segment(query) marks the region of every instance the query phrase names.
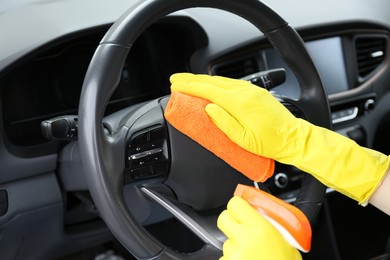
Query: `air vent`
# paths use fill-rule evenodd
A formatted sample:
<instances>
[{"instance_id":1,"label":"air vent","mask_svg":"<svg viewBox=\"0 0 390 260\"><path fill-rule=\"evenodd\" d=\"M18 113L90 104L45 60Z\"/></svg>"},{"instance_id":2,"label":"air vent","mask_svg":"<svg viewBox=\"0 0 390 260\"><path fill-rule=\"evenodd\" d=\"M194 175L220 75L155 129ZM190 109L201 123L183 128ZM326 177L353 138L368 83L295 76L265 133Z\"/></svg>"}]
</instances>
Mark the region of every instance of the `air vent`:
<instances>
[{"instance_id":1,"label":"air vent","mask_svg":"<svg viewBox=\"0 0 390 260\"><path fill-rule=\"evenodd\" d=\"M239 59L222 63L217 64L212 67L212 73L215 75L223 76L237 79L257 72L261 70L258 57L248 57L250 58Z\"/></svg>"},{"instance_id":2,"label":"air vent","mask_svg":"<svg viewBox=\"0 0 390 260\"><path fill-rule=\"evenodd\" d=\"M371 36L369 37L362 37L356 38L355 43L355 48L357 60L358 72L359 77L365 77L378 68L385 58L385 55L387 38L378 36L378 37Z\"/></svg>"}]
</instances>

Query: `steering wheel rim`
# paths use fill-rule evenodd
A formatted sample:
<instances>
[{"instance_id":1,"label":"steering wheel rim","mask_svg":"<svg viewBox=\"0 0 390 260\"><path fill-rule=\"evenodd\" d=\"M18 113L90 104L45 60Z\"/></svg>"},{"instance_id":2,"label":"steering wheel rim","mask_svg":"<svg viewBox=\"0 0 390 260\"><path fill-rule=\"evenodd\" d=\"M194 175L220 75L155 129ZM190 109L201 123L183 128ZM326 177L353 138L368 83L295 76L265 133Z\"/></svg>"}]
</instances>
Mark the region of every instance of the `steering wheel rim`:
<instances>
[{"instance_id":1,"label":"steering wheel rim","mask_svg":"<svg viewBox=\"0 0 390 260\"><path fill-rule=\"evenodd\" d=\"M120 175L123 169L123 158L117 158L112 154L123 153L122 145L128 129L123 127L117 135L109 137L105 136L102 124L103 115L109 99L118 84L125 60L134 42L145 29L161 18L175 11L195 7L208 7L224 10L240 16L252 23L266 36L279 54L294 72L301 86L301 97L297 100L287 100L305 112L305 118L313 123L331 129L329 106L325 92L319 75L299 35L277 14L264 4L256 0L227 1L223 0L149 0L138 2L127 10L109 30L100 43L92 59L85 78L80 99L79 112L79 144L85 175L90 192L103 219L116 237L132 254L141 259L198 259L204 257L217 257L222 253L217 249L209 245L191 254L180 254L163 245L146 231L135 219L127 209L122 193L123 185L123 180ZM296 204L308 217L312 224L320 208L325 191L325 187L311 176L306 176ZM316 111L308 109L316 104Z\"/></svg>"}]
</instances>

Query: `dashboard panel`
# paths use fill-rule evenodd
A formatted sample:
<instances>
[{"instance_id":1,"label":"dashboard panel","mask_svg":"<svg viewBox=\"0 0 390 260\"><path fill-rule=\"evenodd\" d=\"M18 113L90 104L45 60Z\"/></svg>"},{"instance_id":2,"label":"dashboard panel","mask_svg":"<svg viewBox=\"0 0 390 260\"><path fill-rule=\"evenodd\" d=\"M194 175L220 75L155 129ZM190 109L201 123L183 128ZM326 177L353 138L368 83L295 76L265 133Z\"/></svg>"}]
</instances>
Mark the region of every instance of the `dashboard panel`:
<instances>
[{"instance_id":1,"label":"dashboard panel","mask_svg":"<svg viewBox=\"0 0 390 260\"><path fill-rule=\"evenodd\" d=\"M366 32L354 32L352 28L350 32L331 35L314 40L309 37L305 44L313 60L321 75L326 90L329 95L342 92L346 92L358 87L378 70L384 63L386 55L388 43L388 34L384 31L382 32L374 30L370 33ZM267 48L267 43L255 43L261 47L248 46L232 52L226 57L222 57L210 63L210 72L215 75L227 76L234 78L241 78L249 74L264 70L282 68L286 70L286 82L272 90L294 99L300 96L299 83L294 74L284 62L273 48Z\"/></svg>"},{"instance_id":2,"label":"dashboard panel","mask_svg":"<svg viewBox=\"0 0 390 260\"><path fill-rule=\"evenodd\" d=\"M350 89L346 68L346 64L344 58L342 42L342 38L338 36L305 42L306 46L322 76L323 81L328 94L332 94L345 91ZM248 71L239 72L230 70L229 66L234 66L236 70L240 68L236 64L232 65L224 63L224 65L218 64L211 66L211 70L217 75L239 78L246 75L244 74L256 71L269 70L283 68L286 72L286 81L280 85L273 88L272 90L280 95L283 95L292 98L299 98L300 94L300 88L299 83L293 72L291 70L284 62L275 50L266 48L258 51L258 60L253 62L254 69L252 69L248 66L244 69ZM241 61L242 64L250 64L250 57L245 61Z\"/></svg>"},{"instance_id":3,"label":"dashboard panel","mask_svg":"<svg viewBox=\"0 0 390 260\"><path fill-rule=\"evenodd\" d=\"M84 76L95 49L110 26L129 5L128 0L118 0L111 2L90 0L44 1L26 0L24 4L17 1L8 1L9 9L0 6L1 39L0 58L0 192L9 192L6 199L9 206L4 216L0 216L0 257L5 249L27 255L35 250L36 241L45 239L36 254L41 256L58 250L59 255L68 253L112 239L103 222L98 224L106 233L97 239L96 221L99 217L89 196L81 167L79 154L72 150L77 144L66 141L51 141L43 138L40 131L40 122L61 115L76 114ZM390 144L387 137L390 130L390 79L389 44L390 22L388 12L389 4L382 1L331 0L315 3L311 1L287 2L268 0L266 2L293 26L302 37L320 73L328 94L334 130L365 146L390 154ZM118 87L110 100L106 114L109 115L124 108L169 94L169 77L172 73L185 71L238 78L260 71L283 67L287 74L286 82L272 90L277 94L296 99L300 94L300 85L294 74L283 62L262 33L240 18L221 11L204 8L196 8L169 15L146 30L134 45L126 61ZM357 205L333 191L328 191L326 213L320 221L324 226L316 230L321 235L320 248L321 252L339 251L326 259L336 259L335 254L344 259L366 259L382 252L388 237L388 220L373 209L356 209ZM263 188L289 201L293 201L302 180L302 171L277 164L277 173ZM365 228L356 229L362 219L368 224ZM133 189L129 196L130 202L138 196ZM47 222L55 232L45 230ZM361 245L361 252L357 252L355 242ZM66 181L74 188L68 190ZM19 244L20 237L24 239L23 245ZM43 215L47 221L40 223Z\"/></svg>"},{"instance_id":4,"label":"dashboard panel","mask_svg":"<svg viewBox=\"0 0 390 260\"><path fill-rule=\"evenodd\" d=\"M378 94L386 90L386 85L378 87L370 83L372 79L379 76L388 63L388 32L379 25L367 23L359 25L357 29L356 24L344 24L335 28L331 27L319 28L316 33L310 29L300 31L309 52L319 72L328 95L331 108L333 125L337 128L344 122L353 120L360 116L365 116L375 107ZM210 62L209 69L210 74L237 78L241 78L259 71L278 69L284 69L286 73L286 79L284 83L271 89L278 95L285 96L296 100L300 95L300 83L293 73L267 41L258 41L247 45L243 48L239 48ZM358 143L370 146L363 137L359 137ZM344 130L339 131L345 135Z\"/></svg>"},{"instance_id":5,"label":"dashboard panel","mask_svg":"<svg viewBox=\"0 0 390 260\"><path fill-rule=\"evenodd\" d=\"M3 115L3 126L8 141L15 147L30 147L48 143L50 141L43 138L40 129L40 123L45 120L59 116L77 114L80 95L84 77L95 50L108 27L104 26L84 32L80 35L70 35L39 50L27 60L0 79L2 90L1 100ZM207 41L196 23L184 17L166 19L148 29L142 34L134 45L124 65L120 82L109 103L106 114L110 114L128 106L169 94L169 76L174 73L188 70L188 61L192 52ZM193 40L193 33L197 34L197 40Z\"/></svg>"}]
</instances>

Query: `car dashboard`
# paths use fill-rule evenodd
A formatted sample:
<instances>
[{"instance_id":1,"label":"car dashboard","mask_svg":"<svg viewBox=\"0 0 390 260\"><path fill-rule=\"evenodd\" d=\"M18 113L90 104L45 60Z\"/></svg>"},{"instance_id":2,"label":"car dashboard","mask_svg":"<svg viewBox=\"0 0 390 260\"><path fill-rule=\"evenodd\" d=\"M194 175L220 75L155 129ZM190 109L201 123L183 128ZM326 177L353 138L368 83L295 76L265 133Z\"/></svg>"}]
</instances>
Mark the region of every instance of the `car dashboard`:
<instances>
[{"instance_id":1,"label":"car dashboard","mask_svg":"<svg viewBox=\"0 0 390 260\"><path fill-rule=\"evenodd\" d=\"M68 159L61 154L75 140L47 140L41 134L41 122L58 116L77 115L83 80L95 50L105 33L116 19L130 4L120 0L115 4L87 1L98 10L92 11L85 7L75 13L75 22L61 15L56 22L54 12L62 3L43 4L51 13L46 18L54 23L34 22L22 25L8 18L6 14L30 12L27 21L36 17L39 3L32 1L29 5L12 8L0 15L0 20L26 36L31 35L33 29L41 32L15 43L6 28L0 29L0 39L6 43L0 54L0 191L2 195L0 217L0 252L7 248L5 258L31 251L36 244L23 244L18 237L24 237L28 241L34 240L39 232L40 220L46 221L52 230L40 238L52 240L35 252L37 256L62 256L109 240L113 237L101 221L88 193L88 189L80 169L69 180L61 170L66 164L79 165L78 158ZM379 10L387 9L374 0L370 9L365 3L352 1L323 3L316 7L309 1L282 4L277 1L265 1L285 18L300 34L318 69L329 98L333 130L354 140L361 145L390 154L390 143L386 137L390 124L390 78L389 49L390 18ZM285 96L296 100L300 95L299 81L262 34L249 23L226 12L203 8L195 8L174 13L155 23L142 34L131 49L122 71L120 82L107 107L106 116L131 106L170 94L169 76L178 72L189 72L223 76L239 79L257 72L274 69L284 69L286 74L284 83L270 90L277 96ZM324 214L320 216L318 231L330 241L314 241L319 255L325 253L332 259L366 259L380 254L385 250L389 235L389 222L385 215L370 206L364 208L328 188ZM277 163L275 175L264 184L265 189L290 202L294 201L304 173ZM312 13L305 13L303 5L311 7ZM365 219L367 225L362 227L358 220ZM54 29L58 22L61 26L56 34ZM70 14L70 9L64 8L64 14ZM107 12L102 16L105 7Z\"/></svg>"}]
</instances>

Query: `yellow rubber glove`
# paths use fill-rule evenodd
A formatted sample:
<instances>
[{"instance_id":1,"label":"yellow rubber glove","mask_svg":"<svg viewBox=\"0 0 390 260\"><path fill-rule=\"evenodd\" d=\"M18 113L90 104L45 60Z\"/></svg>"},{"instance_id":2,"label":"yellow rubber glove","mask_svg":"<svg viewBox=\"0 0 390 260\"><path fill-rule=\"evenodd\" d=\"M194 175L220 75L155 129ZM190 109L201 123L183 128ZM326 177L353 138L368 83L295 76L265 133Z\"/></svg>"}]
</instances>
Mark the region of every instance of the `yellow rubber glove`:
<instances>
[{"instance_id":1,"label":"yellow rubber glove","mask_svg":"<svg viewBox=\"0 0 390 260\"><path fill-rule=\"evenodd\" d=\"M242 198L234 196L229 202L226 210L221 213L217 222L218 227L222 230L228 238L223 245L223 256L220 260L269 259L287 260L302 259L298 250L294 248L288 243L274 226L253 208Z\"/></svg>"},{"instance_id":2,"label":"yellow rubber glove","mask_svg":"<svg viewBox=\"0 0 390 260\"><path fill-rule=\"evenodd\" d=\"M243 148L262 156L274 159L282 163L293 165L309 173L326 185L365 205L382 180L389 165L389 157L376 151L361 147L353 141L335 132L314 125L306 121L295 117L276 99L268 91L243 80L238 80L215 76L201 75L196 75L188 73L181 73L171 76L171 91L178 91L210 100L214 104L209 104L205 109L216 125L233 141Z\"/></svg>"}]
</instances>

